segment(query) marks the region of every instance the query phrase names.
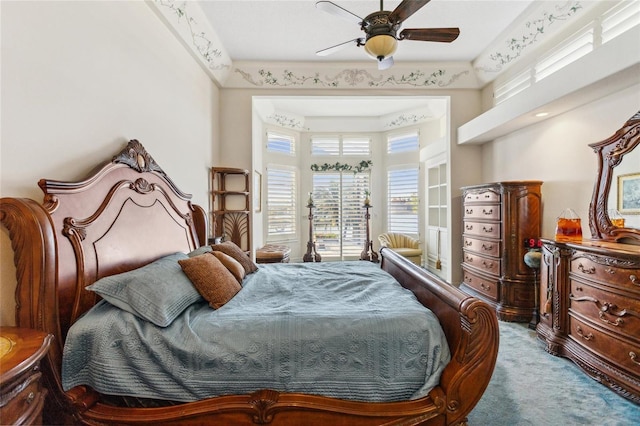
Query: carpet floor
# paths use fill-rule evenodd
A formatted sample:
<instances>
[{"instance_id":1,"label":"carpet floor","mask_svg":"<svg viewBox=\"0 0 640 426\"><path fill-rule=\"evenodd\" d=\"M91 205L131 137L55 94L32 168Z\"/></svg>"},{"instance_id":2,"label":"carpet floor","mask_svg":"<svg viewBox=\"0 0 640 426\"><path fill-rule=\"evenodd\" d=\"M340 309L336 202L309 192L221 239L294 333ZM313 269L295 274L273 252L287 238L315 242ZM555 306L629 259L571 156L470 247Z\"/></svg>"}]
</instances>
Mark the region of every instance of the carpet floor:
<instances>
[{"instance_id":1,"label":"carpet floor","mask_svg":"<svg viewBox=\"0 0 640 426\"><path fill-rule=\"evenodd\" d=\"M640 425L640 407L627 400L590 378L569 360L548 354L536 337L535 331L528 328L526 324L499 322L500 332L500 342L497 362L492 378L484 395L472 412L468 416L469 426L576 426L580 425L609 426L625 426Z\"/></svg>"}]
</instances>

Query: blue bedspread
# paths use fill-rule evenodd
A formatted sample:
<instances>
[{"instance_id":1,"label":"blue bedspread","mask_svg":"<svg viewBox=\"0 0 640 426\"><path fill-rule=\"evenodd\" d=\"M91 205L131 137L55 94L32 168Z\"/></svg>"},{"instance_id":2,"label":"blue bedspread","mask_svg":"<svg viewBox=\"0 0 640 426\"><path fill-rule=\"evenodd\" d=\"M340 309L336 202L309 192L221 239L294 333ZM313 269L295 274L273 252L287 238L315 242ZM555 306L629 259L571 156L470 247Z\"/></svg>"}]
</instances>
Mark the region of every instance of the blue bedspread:
<instances>
[{"instance_id":1,"label":"blue bedspread","mask_svg":"<svg viewBox=\"0 0 640 426\"><path fill-rule=\"evenodd\" d=\"M211 309L205 301L190 305L169 327L162 328L102 301L75 323L68 333L64 350L62 374L64 390L84 384L106 394L186 401L231 394L244 394L265 388L288 392L299 392L360 401L396 401L422 397L437 384L450 355L445 336L435 315L420 304L411 292L403 288L388 274L370 261L261 265L257 272L246 277L241 290L229 303L217 310Z\"/></svg>"}]
</instances>

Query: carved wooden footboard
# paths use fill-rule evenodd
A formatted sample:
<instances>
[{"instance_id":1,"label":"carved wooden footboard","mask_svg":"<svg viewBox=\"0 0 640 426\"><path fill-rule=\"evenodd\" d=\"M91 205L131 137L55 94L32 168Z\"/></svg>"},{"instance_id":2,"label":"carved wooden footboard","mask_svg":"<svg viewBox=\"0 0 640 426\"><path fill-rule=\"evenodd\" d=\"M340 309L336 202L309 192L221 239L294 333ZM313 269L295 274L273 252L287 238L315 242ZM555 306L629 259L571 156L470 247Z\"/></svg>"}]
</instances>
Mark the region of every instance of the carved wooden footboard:
<instances>
[{"instance_id":1,"label":"carved wooden footboard","mask_svg":"<svg viewBox=\"0 0 640 426\"><path fill-rule=\"evenodd\" d=\"M45 423L128 424L262 424L295 425L326 424L339 425L408 424L450 425L462 423L485 391L494 368L498 349L498 327L495 313L487 304L469 296L389 250L382 250L381 266L437 315L446 334L453 357L439 383L425 398L403 402L375 403L356 402L311 395L260 390L248 395L226 396L156 408L132 408L110 405L104 397L90 388L81 386L64 393L61 384L62 349L67 331L73 322L96 303L95 295L84 288L104 276L134 269L175 251L188 252L205 243L207 226L205 210L190 203L190 196L181 192L137 141L131 141L124 150L82 182L64 182L41 180L39 184L45 195L42 204L29 199L7 198L0 199L0 219L9 231L17 269L16 320L19 326L43 330L56 336L43 367L49 396L45 413Z\"/></svg>"}]
</instances>

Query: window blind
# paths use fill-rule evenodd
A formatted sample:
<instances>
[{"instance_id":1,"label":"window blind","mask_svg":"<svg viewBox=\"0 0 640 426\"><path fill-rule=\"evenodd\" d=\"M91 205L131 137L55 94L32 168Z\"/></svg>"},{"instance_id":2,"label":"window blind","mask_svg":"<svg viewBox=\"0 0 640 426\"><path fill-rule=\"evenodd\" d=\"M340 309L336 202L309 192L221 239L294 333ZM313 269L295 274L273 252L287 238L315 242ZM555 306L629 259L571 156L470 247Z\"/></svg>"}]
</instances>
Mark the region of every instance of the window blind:
<instances>
[{"instance_id":1,"label":"window blind","mask_svg":"<svg viewBox=\"0 0 640 426\"><path fill-rule=\"evenodd\" d=\"M267 151L282 154L295 155L295 140L293 137L270 132L267 132Z\"/></svg>"},{"instance_id":2,"label":"window blind","mask_svg":"<svg viewBox=\"0 0 640 426\"><path fill-rule=\"evenodd\" d=\"M277 236L285 234L295 234L296 230L296 201L297 197L296 178L296 170L273 167L267 168L267 196L268 236Z\"/></svg>"},{"instance_id":3,"label":"window blind","mask_svg":"<svg viewBox=\"0 0 640 426\"><path fill-rule=\"evenodd\" d=\"M314 227L314 236L316 243L316 248L323 257L333 257L339 259L353 258L359 256L363 248L366 237L366 225L364 219L364 211L362 207L365 198L364 191L369 189L370 177L369 173L323 173L313 173Z\"/></svg>"},{"instance_id":4,"label":"window blind","mask_svg":"<svg viewBox=\"0 0 640 426\"><path fill-rule=\"evenodd\" d=\"M419 234L418 223L418 167L410 167L408 168L388 170L388 192L387 196L388 208L387 226L389 232L395 232L413 234Z\"/></svg>"}]
</instances>

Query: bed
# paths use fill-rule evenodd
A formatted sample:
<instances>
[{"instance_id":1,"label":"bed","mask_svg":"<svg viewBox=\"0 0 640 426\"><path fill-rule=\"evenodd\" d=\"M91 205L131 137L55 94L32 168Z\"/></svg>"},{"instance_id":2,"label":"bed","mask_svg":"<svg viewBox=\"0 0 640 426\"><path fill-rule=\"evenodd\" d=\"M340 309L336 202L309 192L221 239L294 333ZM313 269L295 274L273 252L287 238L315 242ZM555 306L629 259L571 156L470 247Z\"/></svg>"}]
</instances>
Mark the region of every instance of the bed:
<instances>
[{"instance_id":1,"label":"bed","mask_svg":"<svg viewBox=\"0 0 640 426\"><path fill-rule=\"evenodd\" d=\"M436 317L445 336L451 358L441 372L438 382L429 387L426 394L400 400L368 401L308 392L280 390L260 386L190 401L166 401L158 405L153 398L112 398L87 385L64 386L62 378L63 352L71 327L91 315L99 315L106 302L88 287L101 280L139 270L175 253L189 254L204 247L208 232L207 215L203 208L190 202L191 196L180 191L139 142L134 139L109 161L96 167L89 177L79 182L42 180L38 183L45 195L42 203L22 198L4 198L0 200L0 219L9 232L16 266L16 321L19 326L46 331L56 337L43 365L43 372L49 395L44 412L46 424L263 424L286 425L314 424L351 425L450 425L463 424L487 387L495 365L498 348L498 326L494 311L484 302L469 296L389 250L381 249L380 271L388 274ZM264 265L259 273L265 275L269 268L302 267L302 265ZM361 270L376 274L370 265L361 260ZM204 309L206 304L199 301L194 309Z\"/></svg>"}]
</instances>

